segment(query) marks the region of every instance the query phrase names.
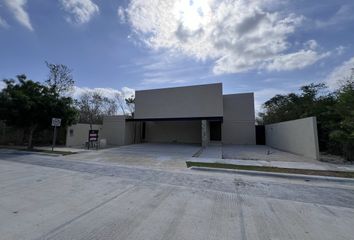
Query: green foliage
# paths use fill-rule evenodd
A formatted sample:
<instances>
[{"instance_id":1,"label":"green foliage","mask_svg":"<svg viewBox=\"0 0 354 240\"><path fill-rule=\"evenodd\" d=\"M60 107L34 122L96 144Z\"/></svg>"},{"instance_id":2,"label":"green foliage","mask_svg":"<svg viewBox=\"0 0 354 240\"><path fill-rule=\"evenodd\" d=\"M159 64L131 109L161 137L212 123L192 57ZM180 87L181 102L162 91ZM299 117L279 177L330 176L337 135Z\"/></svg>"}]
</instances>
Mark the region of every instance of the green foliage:
<instances>
[{"instance_id":1,"label":"green foliage","mask_svg":"<svg viewBox=\"0 0 354 240\"><path fill-rule=\"evenodd\" d=\"M342 154L349 160L354 160L354 86L353 81L347 81L337 92L328 92L326 85L322 83L318 84L312 84L301 87L299 93L292 93L285 95L277 95L267 101L263 104L264 112L259 114L260 120L266 124L297 119L312 116L316 116L318 125L320 150L329 152L335 154Z\"/></svg>"},{"instance_id":2,"label":"green foliage","mask_svg":"<svg viewBox=\"0 0 354 240\"><path fill-rule=\"evenodd\" d=\"M300 88L301 92L298 94L292 93L285 95L277 95L272 98L264 103L263 107L266 111L260 115L262 117L265 124L297 119L311 116L316 115L328 114L328 110L327 107L334 104L334 98L331 94L325 95L323 90L326 90L326 86L323 84L309 84L311 85L304 86Z\"/></svg>"},{"instance_id":3,"label":"green foliage","mask_svg":"<svg viewBox=\"0 0 354 240\"><path fill-rule=\"evenodd\" d=\"M336 122L336 128L330 134L330 140L337 142L342 144L344 156L348 159L354 160L354 81L350 80L343 84L341 88L337 91L336 96L337 94L337 99L336 103L334 107L334 111L337 116L339 116L338 122Z\"/></svg>"},{"instance_id":4,"label":"green foliage","mask_svg":"<svg viewBox=\"0 0 354 240\"><path fill-rule=\"evenodd\" d=\"M73 105L73 100L69 97L61 97L55 89L34 81L30 80L29 81L25 75L17 75L17 82L12 79L4 79L6 86L0 93L0 112L1 120L4 120L8 126L12 126L24 129L29 133L29 142L28 147L32 149L32 139L33 133L37 130L49 128L51 127L51 121L52 117L61 118L63 127L71 124L75 121L77 112Z\"/></svg>"}]
</instances>

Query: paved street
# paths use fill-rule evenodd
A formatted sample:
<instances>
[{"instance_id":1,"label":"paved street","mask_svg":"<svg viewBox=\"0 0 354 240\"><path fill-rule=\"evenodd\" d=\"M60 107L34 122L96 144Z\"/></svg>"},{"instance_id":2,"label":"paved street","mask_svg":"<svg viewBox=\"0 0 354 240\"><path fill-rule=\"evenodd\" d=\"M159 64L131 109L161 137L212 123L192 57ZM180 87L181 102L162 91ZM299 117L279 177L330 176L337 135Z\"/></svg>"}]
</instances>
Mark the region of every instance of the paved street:
<instances>
[{"instance_id":1,"label":"paved street","mask_svg":"<svg viewBox=\"0 0 354 240\"><path fill-rule=\"evenodd\" d=\"M63 157L53 157L22 153L12 153L4 151L0 153L0 239L126 239L286 239L351 239L354 234L354 182L349 180L344 182L329 181L311 178L305 179L292 179L258 176L250 176L234 173L210 172L181 169L175 170L114 165L107 163L68 160Z\"/></svg>"}]
</instances>

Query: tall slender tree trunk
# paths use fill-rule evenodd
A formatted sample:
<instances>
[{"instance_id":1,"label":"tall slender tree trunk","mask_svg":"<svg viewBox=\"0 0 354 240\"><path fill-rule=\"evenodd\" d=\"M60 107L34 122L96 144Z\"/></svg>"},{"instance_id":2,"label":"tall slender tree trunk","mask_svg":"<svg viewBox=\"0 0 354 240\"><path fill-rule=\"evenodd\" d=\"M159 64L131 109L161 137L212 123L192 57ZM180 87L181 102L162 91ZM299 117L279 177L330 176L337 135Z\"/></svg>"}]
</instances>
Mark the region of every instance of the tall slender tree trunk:
<instances>
[{"instance_id":1,"label":"tall slender tree trunk","mask_svg":"<svg viewBox=\"0 0 354 240\"><path fill-rule=\"evenodd\" d=\"M93 117L91 113L89 116L89 120L90 130L92 130L93 121Z\"/></svg>"},{"instance_id":2,"label":"tall slender tree trunk","mask_svg":"<svg viewBox=\"0 0 354 240\"><path fill-rule=\"evenodd\" d=\"M35 130L37 126L31 126L29 129L28 144L27 149L32 150L33 148L33 135Z\"/></svg>"}]
</instances>

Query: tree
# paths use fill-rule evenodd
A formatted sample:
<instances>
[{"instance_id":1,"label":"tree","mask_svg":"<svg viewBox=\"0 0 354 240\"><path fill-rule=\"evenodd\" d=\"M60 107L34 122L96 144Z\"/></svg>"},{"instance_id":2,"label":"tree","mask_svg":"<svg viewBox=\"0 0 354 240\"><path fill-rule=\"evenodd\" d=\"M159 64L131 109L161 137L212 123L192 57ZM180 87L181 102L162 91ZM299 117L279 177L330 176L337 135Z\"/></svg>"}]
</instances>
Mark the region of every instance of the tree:
<instances>
[{"instance_id":1,"label":"tree","mask_svg":"<svg viewBox=\"0 0 354 240\"><path fill-rule=\"evenodd\" d=\"M79 122L91 124L90 125L91 130L93 124L101 124L103 119L103 115L112 115L116 114L117 110L117 106L116 102L112 99L105 97L99 92L92 92L86 91L88 92L84 92L76 102L76 106L78 107L80 114Z\"/></svg>"},{"instance_id":2,"label":"tree","mask_svg":"<svg viewBox=\"0 0 354 240\"><path fill-rule=\"evenodd\" d=\"M104 115L111 116L116 114L118 110L118 106L115 100L116 99L112 99L105 97L103 103L103 111Z\"/></svg>"},{"instance_id":3,"label":"tree","mask_svg":"<svg viewBox=\"0 0 354 240\"><path fill-rule=\"evenodd\" d=\"M278 122L292 120L316 115L320 120L323 114L329 109L325 109L334 104L334 96L326 92L327 88L325 84L321 83L319 84L311 84L300 87L300 93L290 93L286 95L276 95L269 100L264 103L263 106L264 112L260 113L259 115L263 120L265 124L275 123Z\"/></svg>"},{"instance_id":4,"label":"tree","mask_svg":"<svg viewBox=\"0 0 354 240\"><path fill-rule=\"evenodd\" d=\"M45 62L47 66L49 69L49 74L48 78L46 82L49 87L54 88L57 93L62 94L71 90L72 90L73 86L74 86L74 82L71 69L65 65L61 64L54 64L46 62Z\"/></svg>"},{"instance_id":5,"label":"tree","mask_svg":"<svg viewBox=\"0 0 354 240\"><path fill-rule=\"evenodd\" d=\"M338 115L340 120L335 124L335 128L330 133L330 139L339 143L341 143L343 149L342 150L345 158L349 160L354 161L354 78L348 80L343 84L337 92L337 100L334 106L334 112Z\"/></svg>"},{"instance_id":6,"label":"tree","mask_svg":"<svg viewBox=\"0 0 354 240\"><path fill-rule=\"evenodd\" d=\"M120 92L118 93L116 93L114 97L116 101L118 106L121 110L123 115L127 115L127 107L126 102L122 93Z\"/></svg>"},{"instance_id":7,"label":"tree","mask_svg":"<svg viewBox=\"0 0 354 240\"><path fill-rule=\"evenodd\" d=\"M135 109L135 99L134 95L131 96L127 98L125 98L125 94L121 93L123 92L119 92L115 94L114 98L123 115L128 116L133 116Z\"/></svg>"},{"instance_id":8,"label":"tree","mask_svg":"<svg viewBox=\"0 0 354 240\"><path fill-rule=\"evenodd\" d=\"M127 106L129 110L130 115L133 116L134 116L135 108L135 100L134 96L129 97L131 98L126 98L125 101Z\"/></svg>"},{"instance_id":9,"label":"tree","mask_svg":"<svg viewBox=\"0 0 354 240\"><path fill-rule=\"evenodd\" d=\"M4 79L6 86L0 93L0 112L1 120L5 121L7 125L25 129L28 133L28 149L33 149L33 135L36 130L48 128L51 126L51 119L54 117L62 119L62 126L64 127L71 124L75 121L77 112L73 104L73 100L69 97L63 97L58 94L55 89L34 81L30 80L29 81L25 75L17 75L17 82L12 79Z\"/></svg>"},{"instance_id":10,"label":"tree","mask_svg":"<svg viewBox=\"0 0 354 240\"><path fill-rule=\"evenodd\" d=\"M133 95L129 98L126 98L125 101L126 105L129 110L129 115L133 117L134 117L135 109L135 98ZM137 135L136 137L137 129L137 122L133 122L134 135L133 142L136 143Z\"/></svg>"}]
</instances>

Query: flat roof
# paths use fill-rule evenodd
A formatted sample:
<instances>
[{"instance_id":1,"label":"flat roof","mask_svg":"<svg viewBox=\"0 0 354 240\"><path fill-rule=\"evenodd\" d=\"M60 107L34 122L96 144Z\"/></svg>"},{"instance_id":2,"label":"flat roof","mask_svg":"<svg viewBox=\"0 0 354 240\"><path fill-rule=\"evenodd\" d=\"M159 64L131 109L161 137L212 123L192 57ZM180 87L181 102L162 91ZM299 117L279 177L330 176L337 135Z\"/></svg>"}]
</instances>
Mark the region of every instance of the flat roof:
<instances>
[{"instance_id":1,"label":"flat roof","mask_svg":"<svg viewBox=\"0 0 354 240\"><path fill-rule=\"evenodd\" d=\"M217 85L221 85L222 87L222 82L218 82L218 83L200 84L184 86L169 87L157 88L148 89L136 90L134 91L137 92L152 91L159 90L180 89L184 88L199 87L204 86Z\"/></svg>"}]
</instances>

